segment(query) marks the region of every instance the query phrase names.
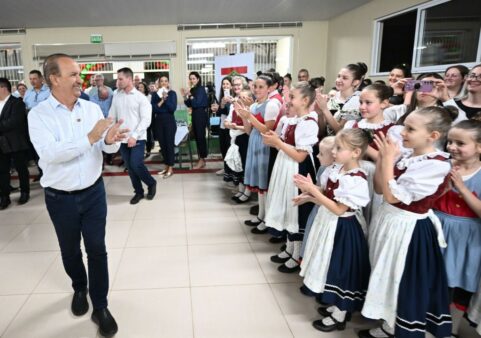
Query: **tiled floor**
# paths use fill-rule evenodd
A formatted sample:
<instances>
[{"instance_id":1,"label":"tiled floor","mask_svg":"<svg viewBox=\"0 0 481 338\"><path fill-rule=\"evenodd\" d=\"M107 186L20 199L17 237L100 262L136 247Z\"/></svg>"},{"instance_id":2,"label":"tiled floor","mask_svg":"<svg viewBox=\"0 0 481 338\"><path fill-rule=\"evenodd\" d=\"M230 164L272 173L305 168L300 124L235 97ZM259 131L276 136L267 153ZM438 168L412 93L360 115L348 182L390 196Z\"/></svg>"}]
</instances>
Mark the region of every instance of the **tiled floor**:
<instances>
[{"instance_id":1,"label":"tiled floor","mask_svg":"<svg viewBox=\"0 0 481 338\"><path fill-rule=\"evenodd\" d=\"M249 205L235 205L230 201L231 189L212 173L175 175L167 180L158 179L158 193L153 201L142 200L137 206L131 206L128 202L132 191L128 176L105 177L109 204L107 231L107 245L109 250L110 290L109 298L110 308L119 323L119 332L116 337L139 338L175 338L179 337L214 338L265 338L356 337L356 330L374 325L356 315L344 332L322 333L312 328L311 322L317 318L315 301L301 295L298 291L301 281L300 276L280 274L268 259L278 248L267 241L268 236L253 236L242 222L248 218ZM23 206L13 205L0 214L0 335L5 338L56 338L97 337L96 327L87 316L74 317L69 310L72 293L68 278L63 269L54 231L45 208L42 191L34 184L30 203ZM471 328L463 326L462 337L476 337Z\"/></svg>"}]
</instances>

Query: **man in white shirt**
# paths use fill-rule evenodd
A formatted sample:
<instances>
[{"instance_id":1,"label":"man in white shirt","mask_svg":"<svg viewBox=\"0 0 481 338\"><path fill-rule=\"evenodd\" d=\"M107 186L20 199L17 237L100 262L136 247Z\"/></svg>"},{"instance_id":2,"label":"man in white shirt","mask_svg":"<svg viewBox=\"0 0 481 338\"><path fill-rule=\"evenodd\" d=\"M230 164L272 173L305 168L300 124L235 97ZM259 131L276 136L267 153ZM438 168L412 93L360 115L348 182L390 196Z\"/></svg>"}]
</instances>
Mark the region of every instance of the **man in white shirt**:
<instances>
[{"instance_id":1,"label":"man in white shirt","mask_svg":"<svg viewBox=\"0 0 481 338\"><path fill-rule=\"evenodd\" d=\"M152 200L156 193L156 180L151 176L144 163L144 154L147 136L147 129L151 123L152 107L146 96L138 91L134 86L133 79L133 71L129 68L123 68L118 70L117 75L117 82L118 90L114 95L112 104L109 115L115 121L124 120L123 127L128 128L130 132L127 140L122 141L120 149L121 154L128 171L134 190L135 195L129 203L136 204L144 197L144 190L142 184L143 181L148 187L147 199Z\"/></svg>"},{"instance_id":2,"label":"man in white shirt","mask_svg":"<svg viewBox=\"0 0 481 338\"><path fill-rule=\"evenodd\" d=\"M120 140L124 139L128 130L120 129L121 119L114 126L111 119L105 119L100 109L96 104L80 99L82 81L79 66L73 59L64 54L54 54L46 58L44 65L45 79L51 90L51 95L31 110L28 116L29 131L32 142L39 156L39 165L44 170L40 183L44 189L46 206L56 231L60 247L64 267L71 280L75 292L72 300L71 309L74 315L79 316L88 312L87 292L89 292L94 310L91 317L98 326L100 334L107 337L114 335L118 329L117 324L107 308L107 297L109 284L105 232L107 209L105 190L101 174L102 166L102 151L110 153L118 151ZM88 277L82 260L81 239L82 237L88 257Z\"/></svg>"}]
</instances>

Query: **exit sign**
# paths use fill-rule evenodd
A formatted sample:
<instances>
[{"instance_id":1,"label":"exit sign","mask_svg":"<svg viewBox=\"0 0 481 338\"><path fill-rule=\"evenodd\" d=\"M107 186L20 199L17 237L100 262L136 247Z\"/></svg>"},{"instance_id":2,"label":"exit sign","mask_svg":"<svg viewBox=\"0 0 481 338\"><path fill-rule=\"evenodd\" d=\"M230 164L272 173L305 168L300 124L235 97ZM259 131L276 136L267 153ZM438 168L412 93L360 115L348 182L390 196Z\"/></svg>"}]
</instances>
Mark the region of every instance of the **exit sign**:
<instances>
[{"instance_id":1,"label":"exit sign","mask_svg":"<svg viewBox=\"0 0 481 338\"><path fill-rule=\"evenodd\" d=\"M93 43L102 43L103 39L103 36L100 34L91 34L90 38L90 42Z\"/></svg>"}]
</instances>

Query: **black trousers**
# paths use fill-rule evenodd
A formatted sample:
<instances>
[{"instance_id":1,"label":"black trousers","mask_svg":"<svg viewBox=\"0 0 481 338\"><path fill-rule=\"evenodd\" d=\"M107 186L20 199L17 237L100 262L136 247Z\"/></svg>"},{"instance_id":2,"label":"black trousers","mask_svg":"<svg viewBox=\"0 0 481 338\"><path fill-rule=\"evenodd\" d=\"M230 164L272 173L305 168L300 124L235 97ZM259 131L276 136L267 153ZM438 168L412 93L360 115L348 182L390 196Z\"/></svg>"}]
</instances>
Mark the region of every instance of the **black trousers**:
<instances>
[{"instance_id":1,"label":"black trousers","mask_svg":"<svg viewBox=\"0 0 481 338\"><path fill-rule=\"evenodd\" d=\"M0 192L2 196L9 196L10 192L10 182L11 178L10 173L10 165L12 160L13 160L15 168L17 171L19 177L20 185L21 192L26 193L30 192L29 180L28 161L27 162L28 155L28 151L21 151L9 153L4 153L0 150Z\"/></svg>"},{"instance_id":2,"label":"black trousers","mask_svg":"<svg viewBox=\"0 0 481 338\"><path fill-rule=\"evenodd\" d=\"M175 137L177 126L174 115L168 114L156 114L153 127L155 138L159 141L162 155L164 159L164 163L169 166L173 166L175 161Z\"/></svg>"},{"instance_id":3,"label":"black trousers","mask_svg":"<svg viewBox=\"0 0 481 338\"><path fill-rule=\"evenodd\" d=\"M150 153L153 148L154 148L155 144L154 134L153 131L154 119L154 115L152 112L152 117L150 126L148 127L146 131L147 135L146 144L146 151Z\"/></svg>"},{"instance_id":4,"label":"black trousers","mask_svg":"<svg viewBox=\"0 0 481 338\"><path fill-rule=\"evenodd\" d=\"M203 159L207 158L208 152L207 148L206 133L206 129L208 125L208 114L206 109L197 109L193 110L192 115L192 128L194 135L196 143L199 159Z\"/></svg>"}]
</instances>

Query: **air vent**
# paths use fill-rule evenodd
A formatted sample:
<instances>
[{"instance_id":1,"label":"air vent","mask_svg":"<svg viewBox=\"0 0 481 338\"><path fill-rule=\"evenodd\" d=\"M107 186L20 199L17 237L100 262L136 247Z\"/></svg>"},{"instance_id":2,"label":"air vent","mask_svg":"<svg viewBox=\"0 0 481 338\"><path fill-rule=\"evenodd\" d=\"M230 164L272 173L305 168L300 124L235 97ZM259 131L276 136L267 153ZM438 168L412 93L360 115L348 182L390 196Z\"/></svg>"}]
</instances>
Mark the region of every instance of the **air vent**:
<instances>
[{"instance_id":1,"label":"air vent","mask_svg":"<svg viewBox=\"0 0 481 338\"><path fill-rule=\"evenodd\" d=\"M198 30L225 29L260 29L283 28L302 27L302 22L270 22L268 23L238 23L230 24L226 23L212 24L201 24L177 25L177 31Z\"/></svg>"},{"instance_id":2,"label":"air vent","mask_svg":"<svg viewBox=\"0 0 481 338\"><path fill-rule=\"evenodd\" d=\"M0 35L17 35L26 34L26 29L24 28L3 28L5 29L0 29Z\"/></svg>"}]
</instances>

